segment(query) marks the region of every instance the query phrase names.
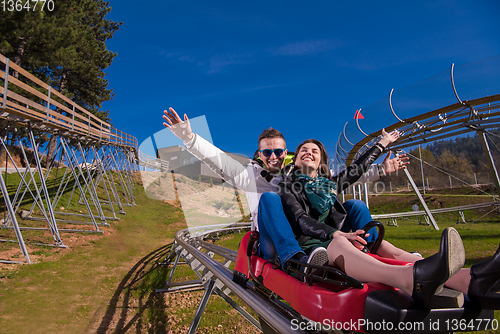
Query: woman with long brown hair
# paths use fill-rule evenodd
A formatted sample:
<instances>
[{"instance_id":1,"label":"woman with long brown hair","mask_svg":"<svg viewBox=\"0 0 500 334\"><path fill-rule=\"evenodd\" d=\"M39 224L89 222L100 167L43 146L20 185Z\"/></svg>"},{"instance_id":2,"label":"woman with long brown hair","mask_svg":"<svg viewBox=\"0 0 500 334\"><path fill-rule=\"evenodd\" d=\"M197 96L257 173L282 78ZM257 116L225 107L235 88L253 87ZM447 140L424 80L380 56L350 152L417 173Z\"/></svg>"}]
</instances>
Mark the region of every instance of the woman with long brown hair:
<instances>
[{"instance_id":1,"label":"woman with long brown hair","mask_svg":"<svg viewBox=\"0 0 500 334\"><path fill-rule=\"evenodd\" d=\"M399 266L386 264L361 251L366 243L362 236L365 231L340 232L345 215L345 211L337 200L337 194L347 187L365 166L366 161L362 157L355 162L339 175L332 178L328 165L328 155L322 143L312 138L301 143L297 148L294 162L280 186L280 194L286 216L300 245L307 254L319 247L325 247L328 253L329 264L338 266L349 275L363 282L378 282L399 288L411 295L416 302L428 308L450 307L450 302L459 308L463 303L463 295L452 300L445 298L437 298L445 285L468 295L470 299L477 301L484 308L496 309L500 307L499 296L494 287L500 279L500 248L492 258L469 269L461 269L465 261L464 247L457 231L453 228L444 229L441 239L440 251L431 257L424 259L416 255L408 253L383 240L377 254L381 256L411 262L413 266ZM382 150L387 141L391 142L398 138L397 133L392 136L383 130Z\"/></svg>"}]
</instances>

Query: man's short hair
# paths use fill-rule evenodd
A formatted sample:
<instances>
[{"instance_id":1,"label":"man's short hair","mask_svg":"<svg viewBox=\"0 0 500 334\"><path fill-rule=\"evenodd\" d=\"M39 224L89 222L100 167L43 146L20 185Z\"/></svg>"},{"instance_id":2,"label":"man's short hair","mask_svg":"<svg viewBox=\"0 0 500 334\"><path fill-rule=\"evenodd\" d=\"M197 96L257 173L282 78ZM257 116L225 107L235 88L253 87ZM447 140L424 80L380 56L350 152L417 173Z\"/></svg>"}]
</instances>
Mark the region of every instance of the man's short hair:
<instances>
[{"instance_id":1,"label":"man's short hair","mask_svg":"<svg viewBox=\"0 0 500 334\"><path fill-rule=\"evenodd\" d=\"M284 137L281 132L271 127L268 129L263 130L263 131L259 137L258 142L258 146L260 149L260 144L261 140L269 138L279 138L283 139L284 142L285 140L285 145L284 149L286 149L286 142Z\"/></svg>"}]
</instances>

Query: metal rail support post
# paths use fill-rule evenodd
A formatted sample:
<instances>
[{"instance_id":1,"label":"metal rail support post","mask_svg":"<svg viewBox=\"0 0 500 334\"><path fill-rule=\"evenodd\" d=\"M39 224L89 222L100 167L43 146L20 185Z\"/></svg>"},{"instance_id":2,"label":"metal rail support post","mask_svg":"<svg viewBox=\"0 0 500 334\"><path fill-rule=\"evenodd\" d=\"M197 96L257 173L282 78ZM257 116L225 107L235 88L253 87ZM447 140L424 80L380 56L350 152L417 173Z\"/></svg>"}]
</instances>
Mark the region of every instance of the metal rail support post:
<instances>
[{"instance_id":1,"label":"metal rail support post","mask_svg":"<svg viewBox=\"0 0 500 334\"><path fill-rule=\"evenodd\" d=\"M116 186L116 184L113 177L112 168L112 162L109 156L108 158L106 158L106 168L105 170L109 172L109 178L111 186L112 191L119 209L119 213L124 214L125 214ZM103 159L107 156L106 152L103 147Z\"/></svg>"},{"instance_id":2,"label":"metal rail support post","mask_svg":"<svg viewBox=\"0 0 500 334\"><path fill-rule=\"evenodd\" d=\"M196 312L194 316L194 318L188 331L188 334L196 333L195 332L201 319L201 317L208 302L209 298L213 292L215 285L215 280L210 279L206 285L204 294Z\"/></svg>"},{"instance_id":3,"label":"metal rail support post","mask_svg":"<svg viewBox=\"0 0 500 334\"><path fill-rule=\"evenodd\" d=\"M78 165L78 161L74 153L70 148L68 143L66 142L64 138L61 138L61 142L66 158L68 162L68 167L72 174L75 181L75 186L77 186L83 199L93 225L96 231L99 231L99 228L89 204L85 196L86 190L83 189L79 181L80 176L84 182L86 188L85 189L89 188L86 179L81 167ZM93 197L92 192L88 189L92 200L95 206L97 207L95 199ZM71 199L70 199L67 206L69 206Z\"/></svg>"},{"instance_id":4,"label":"metal rail support post","mask_svg":"<svg viewBox=\"0 0 500 334\"><path fill-rule=\"evenodd\" d=\"M87 163L84 163L84 167L83 167L86 171L87 179L86 184L92 199L102 222L107 225L106 218L102 210L96 188L91 174ZM84 152L80 142L78 142L77 146L82 157L86 157L87 156ZM85 177L84 175L84 179L85 181ZM90 184L90 186L87 185Z\"/></svg>"},{"instance_id":5,"label":"metal rail support post","mask_svg":"<svg viewBox=\"0 0 500 334\"><path fill-rule=\"evenodd\" d=\"M136 205L135 200L132 193L131 186L130 189L127 185L127 178L123 175L122 175L125 171L125 167L122 165L120 157L122 157L123 158L117 150L115 147L115 151L110 151L110 155L112 159L115 166L118 177L118 181L119 180L123 190L123 193L127 202L128 206ZM115 155L116 153L116 157L115 159Z\"/></svg>"},{"instance_id":6,"label":"metal rail support post","mask_svg":"<svg viewBox=\"0 0 500 334\"><path fill-rule=\"evenodd\" d=\"M58 153L60 149L60 143L59 145L55 151L54 154L54 158L53 158L51 163L49 163L49 166L46 171L45 176L42 175L41 177L44 177L45 181L46 182L47 182L49 174L52 168L53 162ZM31 217L33 213L34 209L36 205L36 199L34 203L33 203L31 208L29 212L29 216ZM52 207L55 208L57 203L56 203L55 199L57 198L58 194L57 192L54 196L54 199L52 203ZM21 204L21 201L18 203Z\"/></svg>"},{"instance_id":7,"label":"metal rail support post","mask_svg":"<svg viewBox=\"0 0 500 334\"><path fill-rule=\"evenodd\" d=\"M488 165L496 187L497 194L500 194L500 181L497 169L496 168L490 148L484 130L478 130L477 132L481 140L485 154L486 154Z\"/></svg>"},{"instance_id":8,"label":"metal rail support post","mask_svg":"<svg viewBox=\"0 0 500 334\"><path fill-rule=\"evenodd\" d=\"M106 173L104 161L105 155L101 157L99 154L100 150L96 151L92 145L91 149L93 154L96 158L97 164L95 171L97 171L98 175L95 183L97 188L100 184L101 179L102 181L102 185L106 195L108 202L102 201L102 205L109 205L114 219L118 219L116 216L115 211L113 206L114 202L112 202L106 183L107 180L109 184L109 179Z\"/></svg>"},{"instance_id":9,"label":"metal rail support post","mask_svg":"<svg viewBox=\"0 0 500 334\"><path fill-rule=\"evenodd\" d=\"M431 212L427 206L415 183L408 170L409 169L404 169L404 171L413 189L420 201L427 215L433 226L436 230L440 230Z\"/></svg>"},{"instance_id":10,"label":"metal rail support post","mask_svg":"<svg viewBox=\"0 0 500 334\"><path fill-rule=\"evenodd\" d=\"M424 176L423 163L421 151L421 145L419 145L419 150L420 162L421 168L422 180L423 192L424 196L426 194L425 181Z\"/></svg>"},{"instance_id":11,"label":"metal rail support post","mask_svg":"<svg viewBox=\"0 0 500 334\"><path fill-rule=\"evenodd\" d=\"M40 176L40 185L46 200L48 215L50 220L49 225L54 238L57 245L64 246L64 244L60 237L58 229L48 191L43 174L42 168L41 166L41 162L38 155L38 146L35 140L31 125L32 124L28 123L28 128L29 136L33 149L34 156L38 172ZM34 177L32 176L32 177L34 181Z\"/></svg>"},{"instance_id":12,"label":"metal rail support post","mask_svg":"<svg viewBox=\"0 0 500 334\"><path fill-rule=\"evenodd\" d=\"M59 239L57 237L54 233L54 230L57 230L57 226L53 226L51 223L52 219L46 208L45 208L40 190L35 180L35 176L31 171L31 167L26 167L23 174L17 167L13 158L9 152L4 140L5 139L0 138L0 142L8 155L10 160L13 164L20 178L20 182L14 197L11 201L11 204L13 208L13 212L17 212L21 205L26 192L30 194L34 202L34 206L38 206L42 215L45 217L41 219L47 221L48 225L48 230L51 231L55 242L57 243ZM19 226L15 217L9 213L3 226L7 228ZM28 160L24 148L21 142L20 147L25 161L29 161L28 166L30 166L34 158L34 154L31 160ZM44 228L39 228L19 227L19 229L42 229ZM22 214L23 219L29 217L31 219L31 211L26 216ZM61 244L51 245L50 246L67 247ZM30 185L32 181L35 194L32 191ZM30 177L28 180L28 173ZM24 185L24 192L22 190Z\"/></svg>"},{"instance_id":13,"label":"metal rail support post","mask_svg":"<svg viewBox=\"0 0 500 334\"><path fill-rule=\"evenodd\" d=\"M24 241L19 227L17 221L15 214L8 192L7 188L4 181L2 173L0 173L0 185L1 189L5 202L5 204L11 217L14 229L19 245L27 263L31 263ZM0 261L0 262L5 263L10 263L12 262L17 263L17 261ZM0 146L0 154L2 150Z\"/></svg>"},{"instance_id":14,"label":"metal rail support post","mask_svg":"<svg viewBox=\"0 0 500 334\"><path fill-rule=\"evenodd\" d=\"M367 207L369 208L368 190L368 183L364 183L363 185L364 191L364 200Z\"/></svg>"}]
</instances>

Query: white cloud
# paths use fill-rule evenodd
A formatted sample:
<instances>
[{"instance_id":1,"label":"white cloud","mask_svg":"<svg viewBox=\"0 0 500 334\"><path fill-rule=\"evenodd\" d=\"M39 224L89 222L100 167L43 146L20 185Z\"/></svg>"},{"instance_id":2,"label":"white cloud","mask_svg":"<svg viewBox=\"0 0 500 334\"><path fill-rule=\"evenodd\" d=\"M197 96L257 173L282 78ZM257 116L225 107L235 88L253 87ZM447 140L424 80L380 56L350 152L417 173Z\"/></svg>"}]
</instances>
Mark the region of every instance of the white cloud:
<instances>
[{"instance_id":1,"label":"white cloud","mask_svg":"<svg viewBox=\"0 0 500 334\"><path fill-rule=\"evenodd\" d=\"M174 52L166 53L165 51L161 51L160 54L165 56L165 58L169 58L178 56L179 54L179 52Z\"/></svg>"},{"instance_id":2,"label":"white cloud","mask_svg":"<svg viewBox=\"0 0 500 334\"><path fill-rule=\"evenodd\" d=\"M274 50L273 53L277 55L298 56L316 53L320 53L341 47L345 44L339 41L329 40L310 40L306 41L287 44Z\"/></svg>"},{"instance_id":3,"label":"white cloud","mask_svg":"<svg viewBox=\"0 0 500 334\"><path fill-rule=\"evenodd\" d=\"M227 66L247 63L250 56L241 54L227 54L223 55L219 54L215 54L210 60L208 65L209 67L207 73L211 74L212 73L216 73L220 71Z\"/></svg>"},{"instance_id":4,"label":"white cloud","mask_svg":"<svg viewBox=\"0 0 500 334\"><path fill-rule=\"evenodd\" d=\"M195 62L196 60L197 59L193 56L187 55L183 55L185 56L178 57L179 62L180 61L187 62Z\"/></svg>"},{"instance_id":5,"label":"white cloud","mask_svg":"<svg viewBox=\"0 0 500 334\"><path fill-rule=\"evenodd\" d=\"M249 62L252 55L250 54L234 54L236 53L228 54L216 54L207 59L199 59L204 57L187 54L183 54L179 52L169 52L161 51L160 54L164 57L176 61L196 64L198 66L204 71L209 74L216 73L221 71L225 68L232 65L244 64Z\"/></svg>"},{"instance_id":6,"label":"white cloud","mask_svg":"<svg viewBox=\"0 0 500 334\"><path fill-rule=\"evenodd\" d=\"M194 56L190 55L181 55L181 53L176 51L177 52L169 52L161 51L160 54L166 58L172 58L182 62L195 62L196 60L196 58Z\"/></svg>"}]
</instances>

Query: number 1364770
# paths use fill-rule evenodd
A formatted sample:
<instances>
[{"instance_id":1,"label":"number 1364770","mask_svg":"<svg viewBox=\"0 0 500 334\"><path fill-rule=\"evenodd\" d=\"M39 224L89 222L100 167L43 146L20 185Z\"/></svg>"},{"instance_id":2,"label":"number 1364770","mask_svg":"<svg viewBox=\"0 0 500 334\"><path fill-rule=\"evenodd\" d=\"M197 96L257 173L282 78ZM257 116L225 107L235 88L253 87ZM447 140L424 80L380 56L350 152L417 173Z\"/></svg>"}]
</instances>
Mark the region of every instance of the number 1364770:
<instances>
[{"instance_id":1,"label":"number 1364770","mask_svg":"<svg viewBox=\"0 0 500 334\"><path fill-rule=\"evenodd\" d=\"M13 12L14 11L20 12L23 11L38 11L36 10L45 11L43 10L53 11L55 7L54 0L0 0L0 7L4 12L7 11Z\"/></svg>"}]
</instances>

